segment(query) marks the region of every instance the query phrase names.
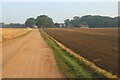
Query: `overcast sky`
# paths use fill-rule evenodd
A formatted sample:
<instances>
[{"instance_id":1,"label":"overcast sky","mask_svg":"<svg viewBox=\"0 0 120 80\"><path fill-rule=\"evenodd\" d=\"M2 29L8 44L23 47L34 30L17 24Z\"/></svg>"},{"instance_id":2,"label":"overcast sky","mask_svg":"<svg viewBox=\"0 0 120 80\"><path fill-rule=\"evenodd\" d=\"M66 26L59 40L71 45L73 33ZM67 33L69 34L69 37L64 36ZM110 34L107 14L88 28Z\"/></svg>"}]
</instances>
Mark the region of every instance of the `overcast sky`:
<instances>
[{"instance_id":1,"label":"overcast sky","mask_svg":"<svg viewBox=\"0 0 120 80\"><path fill-rule=\"evenodd\" d=\"M29 2L26 0L26 2L23 2L23 0L19 0L22 2L13 2L16 0L11 0L11 3L10 0L8 1L9 0L4 0L1 5L1 2L0 5L2 6L2 20L0 20L1 23L1 21L7 23L15 22L24 23L27 18L32 17L36 18L38 16L43 14L47 15L52 18L53 18L54 22L62 22L66 19L68 19L66 18L72 19L73 16L77 16L90 15L98 15L109 16L114 17L118 15L118 4L117 0L115 1L116 0L112 1L114 0L109 0L109 3L108 0L105 1L107 2L98 2L103 0L96 1L96 2L93 0L93 2L87 2L88 1L86 0L86 2L77 2L78 1L76 0L76 2L70 2L71 1L63 2L55 2L53 1L55 0L51 0L54 2L37 2L37 0L36 1L34 0L30 0ZM43 0L45 1L47 0ZM0 14L1 16L1 12Z\"/></svg>"}]
</instances>

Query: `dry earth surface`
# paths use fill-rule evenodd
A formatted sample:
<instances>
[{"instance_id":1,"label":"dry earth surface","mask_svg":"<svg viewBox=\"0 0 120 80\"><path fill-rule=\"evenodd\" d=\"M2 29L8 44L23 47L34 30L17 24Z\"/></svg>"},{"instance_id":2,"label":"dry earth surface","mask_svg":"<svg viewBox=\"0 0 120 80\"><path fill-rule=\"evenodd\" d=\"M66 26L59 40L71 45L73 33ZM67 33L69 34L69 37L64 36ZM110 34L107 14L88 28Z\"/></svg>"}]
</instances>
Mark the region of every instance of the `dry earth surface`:
<instances>
[{"instance_id":1,"label":"dry earth surface","mask_svg":"<svg viewBox=\"0 0 120 80\"><path fill-rule=\"evenodd\" d=\"M63 77L59 70L56 62L55 59L54 55L52 51L45 42L40 34L41 33L37 30L33 30L32 32L26 35L9 41L9 44L7 41L3 43L2 50L3 50L2 55L3 61L2 65L3 71L3 78L59 78Z\"/></svg>"}]
</instances>

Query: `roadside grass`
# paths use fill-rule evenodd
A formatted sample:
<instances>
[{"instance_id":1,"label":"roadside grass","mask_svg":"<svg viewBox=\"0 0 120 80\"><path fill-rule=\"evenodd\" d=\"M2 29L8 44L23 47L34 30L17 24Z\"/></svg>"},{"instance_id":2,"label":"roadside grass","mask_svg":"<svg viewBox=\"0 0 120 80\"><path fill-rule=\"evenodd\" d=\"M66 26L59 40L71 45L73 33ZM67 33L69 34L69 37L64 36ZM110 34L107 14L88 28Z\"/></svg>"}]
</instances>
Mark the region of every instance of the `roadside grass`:
<instances>
[{"instance_id":1,"label":"roadside grass","mask_svg":"<svg viewBox=\"0 0 120 80\"><path fill-rule=\"evenodd\" d=\"M49 38L44 32L45 31L39 30L41 34L44 39L53 50L55 55L56 60L61 71L66 78L88 78L92 80L99 80L101 78L107 78L105 75L98 72L94 70L87 65L83 62L76 58L71 54L70 54L65 50L63 48L59 47L59 45Z\"/></svg>"}]
</instances>

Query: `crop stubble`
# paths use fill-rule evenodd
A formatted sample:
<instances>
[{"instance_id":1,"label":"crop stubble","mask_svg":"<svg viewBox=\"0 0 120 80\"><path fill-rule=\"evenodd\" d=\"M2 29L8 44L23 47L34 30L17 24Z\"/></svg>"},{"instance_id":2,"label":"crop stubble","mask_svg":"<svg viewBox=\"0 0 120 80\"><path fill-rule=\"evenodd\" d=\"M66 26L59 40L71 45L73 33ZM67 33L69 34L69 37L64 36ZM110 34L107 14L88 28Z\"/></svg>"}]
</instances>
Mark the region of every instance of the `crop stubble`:
<instances>
[{"instance_id":1,"label":"crop stubble","mask_svg":"<svg viewBox=\"0 0 120 80\"><path fill-rule=\"evenodd\" d=\"M0 37L0 42L2 42L13 39L26 33L32 30L28 28L25 29L21 28L0 28L0 30L1 34L0 32L1 39Z\"/></svg>"}]
</instances>

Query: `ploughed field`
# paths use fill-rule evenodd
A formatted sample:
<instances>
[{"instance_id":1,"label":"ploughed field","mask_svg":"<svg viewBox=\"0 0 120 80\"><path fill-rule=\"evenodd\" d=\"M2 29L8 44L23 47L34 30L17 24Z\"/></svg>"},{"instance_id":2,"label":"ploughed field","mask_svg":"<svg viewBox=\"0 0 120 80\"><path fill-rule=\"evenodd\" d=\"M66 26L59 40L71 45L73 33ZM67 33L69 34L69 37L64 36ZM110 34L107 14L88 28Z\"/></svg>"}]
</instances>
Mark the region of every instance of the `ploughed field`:
<instances>
[{"instance_id":1,"label":"ploughed field","mask_svg":"<svg viewBox=\"0 0 120 80\"><path fill-rule=\"evenodd\" d=\"M118 71L118 29L111 29L113 28L106 29L102 28L94 29L88 29L90 28L84 29L80 28L76 29L78 28L68 29L63 28L55 29L57 28L52 29L48 28L50 29L43 29L44 31L55 39L57 40L66 46L71 49L78 54L83 57L94 63L101 68L113 73L114 74L119 74L117 73Z\"/></svg>"}]
</instances>

